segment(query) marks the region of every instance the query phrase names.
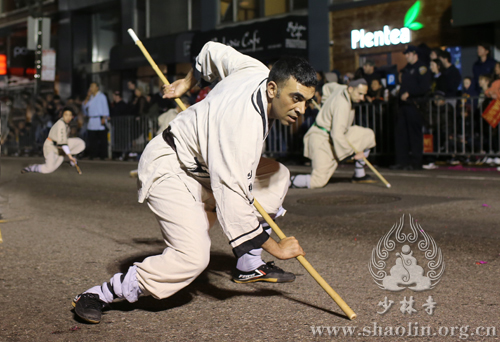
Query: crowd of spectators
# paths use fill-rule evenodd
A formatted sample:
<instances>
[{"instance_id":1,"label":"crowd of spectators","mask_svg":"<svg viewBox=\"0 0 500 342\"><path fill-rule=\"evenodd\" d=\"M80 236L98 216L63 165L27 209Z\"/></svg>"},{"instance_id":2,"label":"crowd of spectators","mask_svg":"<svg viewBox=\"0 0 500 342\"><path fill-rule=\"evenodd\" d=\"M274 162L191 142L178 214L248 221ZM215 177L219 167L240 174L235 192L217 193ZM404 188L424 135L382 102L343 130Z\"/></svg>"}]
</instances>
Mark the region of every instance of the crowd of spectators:
<instances>
[{"instance_id":1,"label":"crowd of spectators","mask_svg":"<svg viewBox=\"0 0 500 342\"><path fill-rule=\"evenodd\" d=\"M80 157L92 159L97 158L105 160L108 156L108 134L114 123L123 122L118 131L112 130L119 138L134 140L128 146L126 153L113 153L113 158L123 159L137 157L137 151L133 152L136 140L141 140L143 146L151 137L144 136L149 128L139 127L147 119L154 122L154 134L158 132L158 127L172 119L173 113L179 111L175 101L163 98L160 92L148 93L144 87L138 86L136 81L128 81L127 86L127 92L131 95L125 99L120 90L112 91L109 97L100 90L99 84L93 82L90 86L86 97L82 99L78 96L64 100L52 93L47 93L34 98L30 92L25 91L0 97L1 127L1 154L16 156L22 155L31 156L41 156L43 144L52 126L62 116L62 109L66 106L71 107L76 114L75 118L70 124L71 131L70 136L79 137L86 141L87 148ZM197 87L183 98L183 102L188 106L204 99L214 85L201 88ZM127 128L122 124L127 123ZM168 113L167 117L163 114Z\"/></svg>"},{"instance_id":2,"label":"crowd of spectators","mask_svg":"<svg viewBox=\"0 0 500 342\"><path fill-rule=\"evenodd\" d=\"M71 124L71 135L83 138L87 143L86 157L103 159L108 156L108 129L121 117L134 118L136 121L146 117L154 121L156 127L165 123L158 123L158 118L169 111L169 119L178 109L174 101L162 98L161 92L151 93L136 82L130 81L124 92L130 96L124 96L121 90L111 91L109 97L99 90L99 84L93 83L86 98L75 97L63 100L57 95L47 94L34 98L27 92L2 97L2 153L14 155L24 154L40 155L42 145L51 127L61 117L61 111L64 106L71 106L77 114L75 120ZM432 81L425 96L427 103L431 104L431 114L428 109L425 114L432 122L425 121L424 130L448 136L441 137L441 145L434 141L434 152L444 152L444 148L459 146L465 140L470 153L488 155L494 148L498 153L498 138L490 130L480 128L483 123L480 115L489 102L500 97L500 63L491 58L491 47L487 44L479 44L477 48L478 59L474 64L472 70L462 70L462 75L455 65L450 52L444 49L431 49L423 44L418 47L419 60L425 63L432 74ZM316 91L315 101L321 104L322 88L325 83L333 82L349 84L353 79L364 78L369 86L364 105L375 105L400 101L401 74L392 76L399 82L388 84L388 73L394 73L394 69L378 68L373 60L366 60L358 70L342 75L337 71L327 73L317 72L319 84ZM316 105L311 103L296 130L299 140L313 123L318 112ZM211 88L195 89L186 95L184 102L189 105L199 102L207 95ZM134 140L141 139L147 142L152 136L146 132L128 132L113 131L116 137L124 139L127 134ZM129 142L127 147L112 156L120 159L137 156L135 145ZM457 121L470 131L457 135L455 127L450 126L450 121L457 125ZM457 101L457 98L472 98L475 100ZM493 145L486 147L484 141L493 141ZM455 130L455 135L449 135L450 130ZM457 116L458 112L465 113ZM373 112L380 113L379 109Z\"/></svg>"}]
</instances>

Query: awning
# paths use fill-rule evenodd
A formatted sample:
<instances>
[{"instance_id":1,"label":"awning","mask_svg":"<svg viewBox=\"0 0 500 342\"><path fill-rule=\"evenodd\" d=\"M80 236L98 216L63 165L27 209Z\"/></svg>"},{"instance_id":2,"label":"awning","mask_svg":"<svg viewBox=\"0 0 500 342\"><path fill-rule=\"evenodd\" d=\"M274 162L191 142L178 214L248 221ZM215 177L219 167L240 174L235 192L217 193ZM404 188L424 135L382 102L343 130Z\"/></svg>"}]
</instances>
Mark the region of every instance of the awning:
<instances>
[{"instance_id":1,"label":"awning","mask_svg":"<svg viewBox=\"0 0 500 342\"><path fill-rule=\"evenodd\" d=\"M153 59L158 64L191 63L190 53L191 47L191 42L194 34L189 32L179 34L157 37L141 40L147 50ZM128 44L117 45L112 48L110 52L110 70L115 70L134 69L149 64L140 49L133 43Z\"/></svg>"},{"instance_id":2,"label":"awning","mask_svg":"<svg viewBox=\"0 0 500 342\"><path fill-rule=\"evenodd\" d=\"M217 41L233 47L237 50L241 52L263 61L268 60L277 59L285 55L291 55L308 58L308 17L305 15L291 15L289 16L259 21L248 24L241 24L205 32L196 33L193 39L192 52L193 56L197 55L205 43L209 41Z\"/></svg>"}]
</instances>

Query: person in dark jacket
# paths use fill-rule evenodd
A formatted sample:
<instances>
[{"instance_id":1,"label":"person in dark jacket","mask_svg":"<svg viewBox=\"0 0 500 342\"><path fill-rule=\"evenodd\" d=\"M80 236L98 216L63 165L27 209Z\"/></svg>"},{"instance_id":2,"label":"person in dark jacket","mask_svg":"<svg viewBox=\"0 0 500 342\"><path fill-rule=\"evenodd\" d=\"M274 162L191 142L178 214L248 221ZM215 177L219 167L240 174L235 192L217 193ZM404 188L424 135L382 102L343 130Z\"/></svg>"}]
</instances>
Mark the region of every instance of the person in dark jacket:
<instances>
[{"instance_id":1,"label":"person in dark jacket","mask_svg":"<svg viewBox=\"0 0 500 342\"><path fill-rule=\"evenodd\" d=\"M433 79L431 88L432 92L439 91L443 92L443 94L446 90L446 82L444 77L442 73L443 67L444 69L443 64L440 59L433 59L430 64L430 68L433 75Z\"/></svg>"},{"instance_id":2,"label":"person in dark jacket","mask_svg":"<svg viewBox=\"0 0 500 342\"><path fill-rule=\"evenodd\" d=\"M458 69L452 64L451 59L451 54L447 51L441 51L439 57L443 65L442 74L444 78L446 87L444 93L445 91L445 97L454 97L459 96L459 88L461 84L462 80L461 75Z\"/></svg>"},{"instance_id":3,"label":"person in dark jacket","mask_svg":"<svg viewBox=\"0 0 500 342\"><path fill-rule=\"evenodd\" d=\"M115 91L113 94L113 103L112 101L111 106L110 115L111 117L126 116L130 115L130 108L129 106L123 99L120 91Z\"/></svg>"},{"instance_id":4,"label":"person in dark jacket","mask_svg":"<svg viewBox=\"0 0 500 342\"><path fill-rule=\"evenodd\" d=\"M474 78L473 85L478 92L480 92L481 88L479 84L479 77L482 75L491 75L493 74L496 61L491 57L491 53L489 44L481 43L477 48L478 60L474 63L473 68L473 76Z\"/></svg>"},{"instance_id":5,"label":"person in dark jacket","mask_svg":"<svg viewBox=\"0 0 500 342\"><path fill-rule=\"evenodd\" d=\"M391 169L396 169L413 170L422 168L423 144L423 134L422 130L424 122L420 107L425 101L424 96L429 92L431 85L431 74L426 65L418 58L418 49L410 44L404 53L408 63L401 71L400 105L395 139L396 145L396 164L391 166Z\"/></svg>"}]
</instances>

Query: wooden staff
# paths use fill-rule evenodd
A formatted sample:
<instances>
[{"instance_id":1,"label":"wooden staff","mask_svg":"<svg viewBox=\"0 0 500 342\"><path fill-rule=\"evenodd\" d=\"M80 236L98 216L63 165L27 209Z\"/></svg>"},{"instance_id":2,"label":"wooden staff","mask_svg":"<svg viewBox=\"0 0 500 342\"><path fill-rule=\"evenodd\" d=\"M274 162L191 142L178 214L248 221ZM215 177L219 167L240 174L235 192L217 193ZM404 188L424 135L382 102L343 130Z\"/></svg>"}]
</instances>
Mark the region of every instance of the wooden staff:
<instances>
[{"instance_id":1,"label":"wooden staff","mask_svg":"<svg viewBox=\"0 0 500 342\"><path fill-rule=\"evenodd\" d=\"M351 320L355 319L357 316L353 311L331 287L326 282L303 256L298 256L297 259L318 283L333 299ZM151 57L146 49L133 30L129 28L128 32L139 47L149 62L160 78L166 85L170 84ZM254 205L259 212L280 239L287 238L284 234L272 219L265 211L256 199L254 197ZM177 98L176 101L182 111L186 109L183 103Z\"/></svg>"},{"instance_id":2,"label":"wooden staff","mask_svg":"<svg viewBox=\"0 0 500 342\"><path fill-rule=\"evenodd\" d=\"M358 316L354 312L345 302L329 285L313 267L305 258L304 256L297 256L296 258L309 273L317 282L331 297L338 305L342 310L349 318L349 319L353 320ZM254 205L259 212L272 229L277 235L281 239L285 239L286 236L272 219L266 212L257 200L254 197Z\"/></svg>"},{"instance_id":3,"label":"wooden staff","mask_svg":"<svg viewBox=\"0 0 500 342\"><path fill-rule=\"evenodd\" d=\"M368 166L376 175L385 185L387 188L391 188L391 184L387 182L387 181L374 167L366 158L367 157L363 156L363 160ZM349 141L346 137L347 144L348 143L353 150L354 150L355 154L358 154L359 152ZM313 98L311 101L318 110L321 110L321 108L318 104Z\"/></svg>"}]
</instances>

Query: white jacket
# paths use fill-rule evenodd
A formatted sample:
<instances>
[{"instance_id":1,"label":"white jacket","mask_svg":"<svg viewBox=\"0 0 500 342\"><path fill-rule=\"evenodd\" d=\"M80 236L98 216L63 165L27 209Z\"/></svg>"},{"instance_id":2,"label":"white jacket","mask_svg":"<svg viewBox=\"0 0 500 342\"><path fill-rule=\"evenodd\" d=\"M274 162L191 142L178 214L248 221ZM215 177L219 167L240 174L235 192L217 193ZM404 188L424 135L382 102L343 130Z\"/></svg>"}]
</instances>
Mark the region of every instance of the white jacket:
<instances>
[{"instance_id":1,"label":"white jacket","mask_svg":"<svg viewBox=\"0 0 500 342\"><path fill-rule=\"evenodd\" d=\"M268 133L269 122L267 112L266 83L270 70L260 62L220 43L208 42L204 47L196 59L194 67L195 77L211 82L217 79L221 80L207 96L204 100L190 107L169 124L174 137L178 158L184 168L201 183L211 188L215 199L218 219L236 254L246 253L250 249L259 247L268 237L259 223L253 207L252 188L264 141ZM161 178L161 173L155 165L156 161L165 151L149 151L147 147L140 161L139 172L139 201L143 202L155 180ZM159 135L151 143L158 144Z\"/></svg>"}]
</instances>

